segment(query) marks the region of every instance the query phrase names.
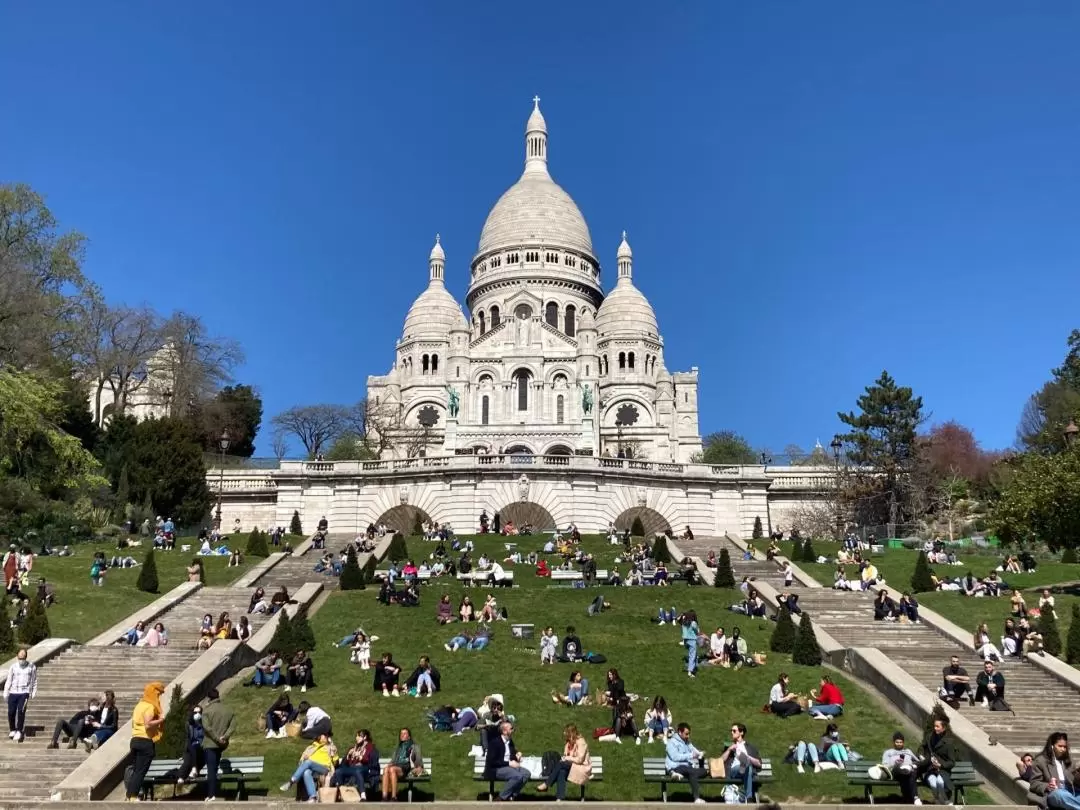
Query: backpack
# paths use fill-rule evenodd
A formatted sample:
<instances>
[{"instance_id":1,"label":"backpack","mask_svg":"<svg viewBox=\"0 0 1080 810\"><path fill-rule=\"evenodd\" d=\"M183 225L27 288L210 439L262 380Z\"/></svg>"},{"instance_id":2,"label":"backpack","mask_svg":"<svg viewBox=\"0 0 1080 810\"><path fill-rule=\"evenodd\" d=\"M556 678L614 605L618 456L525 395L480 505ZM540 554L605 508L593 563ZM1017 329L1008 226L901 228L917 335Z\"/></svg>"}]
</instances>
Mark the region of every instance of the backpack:
<instances>
[{"instance_id":1,"label":"backpack","mask_svg":"<svg viewBox=\"0 0 1080 810\"><path fill-rule=\"evenodd\" d=\"M428 713L429 727L434 731L443 731L448 732L453 730L453 727L449 712L441 709Z\"/></svg>"},{"instance_id":2,"label":"backpack","mask_svg":"<svg viewBox=\"0 0 1080 810\"><path fill-rule=\"evenodd\" d=\"M542 765L541 774L541 778L545 779L549 777L558 766L561 760L560 753L553 751L548 751L543 753L541 759Z\"/></svg>"},{"instance_id":3,"label":"backpack","mask_svg":"<svg viewBox=\"0 0 1080 810\"><path fill-rule=\"evenodd\" d=\"M606 655L590 652L585 655L583 660L592 664L601 664L607 662Z\"/></svg>"}]
</instances>

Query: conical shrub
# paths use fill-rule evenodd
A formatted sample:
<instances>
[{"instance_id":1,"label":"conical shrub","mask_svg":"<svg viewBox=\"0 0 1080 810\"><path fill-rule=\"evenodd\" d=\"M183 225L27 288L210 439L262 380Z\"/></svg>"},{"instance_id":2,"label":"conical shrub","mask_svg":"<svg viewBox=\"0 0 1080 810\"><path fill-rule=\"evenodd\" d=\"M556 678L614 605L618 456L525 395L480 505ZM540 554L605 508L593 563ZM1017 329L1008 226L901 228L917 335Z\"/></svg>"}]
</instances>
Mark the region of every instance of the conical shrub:
<instances>
[{"instance_id":1,"label":"conical shrub","mask_svg":"<svg viewBox=\"0 0 1080 810\"><path fill-rule=\"evenodd\" d=\"M639 516L635 516L631 525L631 536L644 538L645 534L644 525Z\"/></svg>"},{"instance_id":2,"label":"conical shrub","mask_svg":"<svg viewBox=\"0 0 1080 810\"><path fill-rule=\"evenodd\" d=\"M155 756L161 758L172 758L177 759L183 757L187 739L187 721L190 711L190 707L184 696L183 690L180 684L175 684L171 693L165 720L162 737L156 744Z\"/></svg>"},{"instance_id":3,"label":"conical shrub","mask_svg":"<svg viewBox=\"0 0 1080 810\"><path fill-rule=\"evenodd\" d=\"M793 542L791 554L789 559L795 562L802 561L803 559L803 547L801 537L796 537Z\"/></svg>"},{"instance_id":4,"label":"conical shrub","mask_svg":"<svg viewBox=\"0 0 1080 810\"><path fill-rule=\"evenodd\" d=\"M302 525L298 510L294 510L294 513L291 519L289 529L289 533L293 535L303 535Z\"/></svg>"},{"instance_id":5,"label":"conical shrub","mask_svg":"<svg viewBox=\"0 0 1080 810\"><path fill-rule=\"evenodd\" d=\"M293 628L293 623L286 608L282 608L277 615L277 623L274 634L268 649L274 649L279 651L283 658L292 656L299 647L296 643Z\"/></svg>"},{"instance_id":6,"label":"conical shrub","mask_svg":"<svg viewBox=\"0 0 1080 810\"><path fill-rule=\"evenodd\" d=\"M782 605L779 610L776 624L770 640L770 650L779 653L792 653L795 647L797 630L788 609Z\"/></svg>"},{"instance_id":7,"label":"conical shrub","mask_svg":"<svg viewBox=\"0 0 1080 810\"><path fill-rule=\"evenodd\" d=\"M1072 607L1072 617L1070 627L1067 635L1066 654L1066 662L1072 665L1080 664L1080 604L1074 603Z\"/></svg>"},{"instance_id":8,"label":"conical shrub","mask_svg":"<svg viewBox=\"0 0 1080 810\"><path fill-rule=\"evenodd\" d=\"M736 583L729 552L727 548L722 548L719 555L717 567L715 570L714 586L718 588L732 588L736 587Z\"/></svg>"},{"instance_id":9,"label":"conical shrub","mask_svg":"<svg viewBox=\"0 0 1080 810\"><path fill-rule=\"evenodd\" d=\"M822 664L822 654L815 635L809 613L801 613L801 618L792 655L793 663L800 665L818 667Z\"/></svg>"},{"instance_id":10,"label":"conical shrub","mask_svg":"<svg viewBox=\"0 0 1080 810\"><path fill-rule=\"evenodd\" d=\"M752 539L761 539L764 535L762 522L760 516L755 516L752 531Z\"/></svg>"},{"instance_id":11,"label":"conical shrub","mask_svg":"<svg viewBox=\"0 0 1080 810\"><path fill-rule=\"evenodd\" d=\"M36 596L31 602L25 618L19 626L18 634L19 642L24 645L32 646L50 637L50 629L45 604Z\"/></svg>"},{"instance_id":12,"label":"conical shrub","mask_svg":"<svg viewBox=\"0 0 1080 810\"><path fill-rule=\"evenodd\" d=\"M656 538L652 547L652 557L656 563L662 562L666 564L672 563L672 556L669 550L666 537L661 535Z\"/></svg>"},{"instance_id":13,"label":"conical shrub","mask_svg":"<svg viewBox=\"0 0 1080 810\"><path fill-rule=\"evenodd\" d=\"M1076 548L1072 547L1067 547L1062 555L1061 562L1064 564L1078 564L1078 557Z\"/></svg>"},{"instance_id":14,"label":"conical shrub","mask_svg":"<svg viewBox=\"0 0 1080 810\"><path fill-rule=\"evenodd\" d=\"M1048 608L1041 612L1039 623L1039 631L1043 638L1043 648L1049 655L1058 656L1062 653L1062 641L1057 619L1054 614L1054 610Z\"/></svg>"},{"instance_id":15,"label":"conical shrub","mask_svg":"<svg viewBox=\"0 0 1080 810\"><path fill-rule=\"evenodd\" d=\"M316 638L307 615L307 608L301 608L294 617L292 621L292 635L295 646L293 652L302 649L308 652L314 651L316 647Z\"/></svg>"},{"instance_id":16,"label":"conical shrub","mask_svg":"<svg viewBox=\"0 0 1080 810\"><path fill-rule=\"evenodd\" d=\"M159 582L154 549L150 548L147 553L140 571L137 583L138 589L145 592L154 594L158 593L159 587Z\"/></svg>"},{"instance_id":17,"label":"conical shrub","mask_svg":"<svg viewBox=\"0 0 1080 810\"><path fill-rule=\"evenodd\" d=\"M813 547L811 538L807 536L802 548L802 555L800 559L804 562L815 563L817 562L817 553Z\"/></svg>"},{"instance_id":18,"label":"conical shrub","mask_svg":"<svg viewBox=\"0 0 1080 810\"><path fill-rule=\"evenodd\" d=\"M931 576L929 562L925 551L920 551L911 580L911 585L913 593L922 593L934 591L935 589Z\"/></svg>"},{"instance_id":19,"label":"conical shrub","mask_svg":"<svg viewBox=\"0 0 1080 810\"><path fill-rule=\"evenodd\" d=\"M14 630L13 630L8 613L8 599L5 597L0 597L0 660L6 660L9 656L13 656L16 651L16 642Z\"/></svg>"},{"instance_id":20,"label":"conical shrub","mask_svg":"<svg viewBox=\"0 0 1080 810\"><path fill-rule=\"evenodd\" d=\"M267 539L267 535L255 527L248 536L245 552L248 556L265 558L269 556L269 549Z\"/></svg>"},{"instance_id":21,"label":"conical shrub","mask_svg":"<svg viewBox=\"0 0 1080 810\"><path fill-rule=\"evenodd\" d=\"M384 558L393 561L405 561L409 559L408 552L408 547L404 535L397 531L392 537Z\"/></svg>"},{"instance_id":22,"label":"conical shrub","mask_svg":"<svg viewBox=\"0 0 1080 810\"><path fill-rule=\"evenodd\" d=\"M346 560L339 578L339 586L341 590L360 590L365 589L365 583L364 574L359 565L355 548L351 543L348 547Z\"/></svg>"}]
</instances>

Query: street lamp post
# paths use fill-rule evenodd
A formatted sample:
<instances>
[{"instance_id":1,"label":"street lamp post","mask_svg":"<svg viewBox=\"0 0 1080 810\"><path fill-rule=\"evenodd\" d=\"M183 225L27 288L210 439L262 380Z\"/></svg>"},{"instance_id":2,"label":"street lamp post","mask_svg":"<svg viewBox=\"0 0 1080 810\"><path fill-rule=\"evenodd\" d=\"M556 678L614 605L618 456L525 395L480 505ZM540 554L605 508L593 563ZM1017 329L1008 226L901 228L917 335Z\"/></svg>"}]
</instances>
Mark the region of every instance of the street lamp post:
<instances>
[{"instance_id":1,"label":"street lamp post","mask_svg":"<svg viewBox=\"0 0 1080 810\"><path fill-rule=\"evenodd\" d=\"M1070 421L1064 430L1065 443L1067 448L1071 448L1075 442L1079 433L1080 435L1080 427L1077 426L1074 420L1070 419Z\"/></svg>"},{"instance_id":2,"label":"street lamp post","mask_svg":"<svg viewBox=\"0 0 1080 810\"><path fill-rule=\"evenodd\" d=\"M835 466L835 490L836 512L837 542L842 541L842 514L840 500L840 458L843 445L839 435L834 435L830 446L833 451Z\"/></svg>"},{"instance_id":3,"label":"street lamp post","mask_svg":"<svg viewBox=\"0 0 1080 810\"><path fill-rule=\"evenodd\" d=\"M227 429L225 429L218 440L220 450L219 479L219 484L216 515L216 522L219 534L222 529L222 503L223 491L224 463L225 455L231 444L231 438Z\"/></svg>"},{"instance_id":4,"label":"street lamp post","mask_svg":"<svg viewBox=\"0 0 1080 810\"><path fill-rule=\"evenodd\" d=\"M767 474L767 467L773 460L771 456L766 452L762 451L760 454L760 462L763 467L763 473ZM767 531L770 538L771 538L773 534L771 520L771 511L769 504L768 497L766 498Z\"/></svg>"}]
</instances>

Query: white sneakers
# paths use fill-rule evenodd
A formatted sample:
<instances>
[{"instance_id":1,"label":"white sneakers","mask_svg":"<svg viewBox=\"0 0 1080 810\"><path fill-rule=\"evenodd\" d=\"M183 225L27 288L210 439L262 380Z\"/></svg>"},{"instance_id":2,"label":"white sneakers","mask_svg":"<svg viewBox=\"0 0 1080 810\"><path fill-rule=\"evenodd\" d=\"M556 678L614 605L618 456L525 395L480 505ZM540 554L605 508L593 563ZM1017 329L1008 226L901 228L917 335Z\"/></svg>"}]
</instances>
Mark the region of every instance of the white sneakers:
<instances>
[{"instance_id":1,"label":"white sneakers","mask_svg":"<svg viewBox=\"0 0 1080 810\"><path fill-rule=\"evenodd\" d=\"M706 801L702 798L698 797L700 798L698 798L694 800L694 804L706 804Z\"/></svg>"},{"instance_id":2,"label":"white sneakers","mask_svg":"<svg viewBox=\"0 0 1080 810\"><path fill-rule=\"evenodd\" d=\"M304 686L301 686L301 693L306 693L307 689L306 685L302 685Z\"/></svg>"},{"instance_id":3,"label":"white sneakers","mask_svg":"<svg viewBox=\"0 0 1080 810\"><path fill-rule=\"evenodd\" d=\"M289 692L291 691L291 687L290 685L286 685L283 687L283 691L285 692Z\"/></svg>"},{"instance_id":4,"label":"white sneakers","mask_svg":"<svg viewBox=\"0 0 1080 810\"><path fill-rule=\"evenodd\" d=\"M277 732L276 732L272 730L268 730L266 734L265 739L273 739L277 737Z\"/></svg>"}]
</instances>

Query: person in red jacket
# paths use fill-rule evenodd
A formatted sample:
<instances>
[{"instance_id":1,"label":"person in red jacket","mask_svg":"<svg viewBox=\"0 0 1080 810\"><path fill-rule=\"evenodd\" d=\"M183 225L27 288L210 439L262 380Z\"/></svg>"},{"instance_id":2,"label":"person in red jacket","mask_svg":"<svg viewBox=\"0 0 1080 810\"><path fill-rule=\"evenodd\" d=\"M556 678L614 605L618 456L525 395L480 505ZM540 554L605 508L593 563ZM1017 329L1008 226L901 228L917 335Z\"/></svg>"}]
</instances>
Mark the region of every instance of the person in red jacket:
<instances>
[{"instance_id":1,"label":"person in red jacket","mask_svg":"<svg viewBox=\"0 0 1080 810\"><path fill-rule=\"evenodd\" d=\"M540 577L549 577L551 572L547 565L546 560L542 559L538 562L536 569L536 575Z\"/></svg>"},{"instance_id":2,"label":"person in red jacket","mask_svg":"<svg viewBox=\"0 0 1080 810\"><path fill-rule=\"evenodd\" d=\"M844 697L829 675L822 675L818 692L811 691L812 702L809 711L813 718L818 719L841 715L843 711Z\"/></svg>"}]
</instances>

